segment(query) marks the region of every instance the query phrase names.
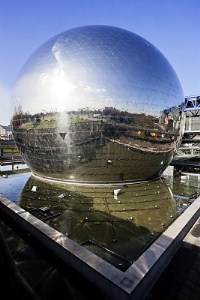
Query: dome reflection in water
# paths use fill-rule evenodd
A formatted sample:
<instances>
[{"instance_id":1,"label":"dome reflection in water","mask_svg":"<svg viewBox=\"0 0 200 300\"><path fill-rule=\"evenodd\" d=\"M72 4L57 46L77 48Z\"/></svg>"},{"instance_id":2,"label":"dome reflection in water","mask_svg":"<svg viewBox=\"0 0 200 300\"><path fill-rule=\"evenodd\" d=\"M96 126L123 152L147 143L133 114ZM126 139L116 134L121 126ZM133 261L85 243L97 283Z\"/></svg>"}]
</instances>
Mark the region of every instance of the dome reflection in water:
<instances>
[{"instance_id":1,"label":"dome reflection in water","mask_svg":"<svg viewBox=\"0 0 200 300\"><path fill-rule=\"evenodd\" d=\"M129 182L159 177L170 162L182 138L184 120L180 107L184 99L180 83L171 65L158 49L145 39L129 31L116 27L96 25L76 28L61 33L49 40L33 53L24 66L17 81L13 92L11 104L13 108L12 119L12 128L15 141L32 173L43 177L71 182L98 183Z\"/></svg>"},{"instance_id":2,"label":"dome reflection in water","mask_svg":"<svg viewBox=\"0 0 200 300\"><path fill-rule=\"evenodd\" d=\"M127 269L134 260L165 230L168 225L172 223L177 216L177 211L176 204L171 191L165 181L161 179L145 183L131 185L109 186L81 186L58 184L53 184L46 181L39 180L32 176L27 182L21 194L21 198L19 202L20 206L68 237L122 270ZM116 196L114 190L117 191Z\"/></svg>"}]
</instances>

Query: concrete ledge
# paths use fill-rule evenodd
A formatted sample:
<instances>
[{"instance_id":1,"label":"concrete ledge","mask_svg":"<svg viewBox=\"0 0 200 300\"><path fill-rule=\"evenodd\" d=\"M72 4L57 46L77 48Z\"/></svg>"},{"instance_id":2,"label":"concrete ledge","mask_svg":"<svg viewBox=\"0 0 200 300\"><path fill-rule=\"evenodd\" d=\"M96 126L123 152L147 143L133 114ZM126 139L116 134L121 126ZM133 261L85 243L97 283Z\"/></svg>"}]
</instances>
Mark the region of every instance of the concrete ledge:
<instances>
[{"instance_id":1,"label":"concrete ledge","mask_svg":"<svg viewBox=\"0 0 200 300\"><path fill-rule=\"evenodd\" d=\"M12 223L13 231L16 227L21 229L27 236L31 237L39 243L49 253L59 259L62 263L70 266L80 273L86 279L99 288L113 300L143 299L147 295L149 291L173 257L181 245L184 238L190 230L200 215L200 197L195 200L185 211L182 215L181 214L150 247L124 272L119 270L102 259L81 246L67 237L36 218L14 203L4 198L0 197L0 216L4 219L8 220Z\"/></svg>"}]
</instances>

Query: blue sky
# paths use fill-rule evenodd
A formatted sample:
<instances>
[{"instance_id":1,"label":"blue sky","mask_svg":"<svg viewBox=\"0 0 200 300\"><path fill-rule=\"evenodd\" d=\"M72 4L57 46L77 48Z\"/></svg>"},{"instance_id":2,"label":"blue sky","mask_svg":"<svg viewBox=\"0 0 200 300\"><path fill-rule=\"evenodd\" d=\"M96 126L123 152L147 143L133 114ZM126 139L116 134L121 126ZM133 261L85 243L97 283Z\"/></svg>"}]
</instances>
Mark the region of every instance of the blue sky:
<instances>
[{"instance_id":1,"label":"blue sky","mask_svg":"<svg viewBox=\"0 0 200 300\"><path fill-rule=\"evenodd\" d=\"M0 125L8 125L10 121L9 108L11 94L17 77L23 65L29 57L38 47L56 34L74 27L86 25L97 24L110 25L120 27L132 31L148 40L162 52L170 62L178 76L182 86L185 96L192 95L200 95L200 0L87 0L18 0L12 1L0 0L0 35L1 39L0 56Z\"/></svg>"}]
</instances>

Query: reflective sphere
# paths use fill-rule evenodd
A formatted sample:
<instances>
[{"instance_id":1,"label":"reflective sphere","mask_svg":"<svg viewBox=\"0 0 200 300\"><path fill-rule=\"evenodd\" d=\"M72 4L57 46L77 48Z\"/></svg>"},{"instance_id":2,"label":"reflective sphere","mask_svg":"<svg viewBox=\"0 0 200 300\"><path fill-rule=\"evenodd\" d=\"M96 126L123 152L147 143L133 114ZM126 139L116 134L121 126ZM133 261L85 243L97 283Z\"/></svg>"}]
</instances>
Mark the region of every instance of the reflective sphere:
<instances>
[{"instance_id":1,"label":"reflective sphere","mask_svg":"<svg viewBox=\"0 0 200 300\"><path fill-rule=\"evenodd\" d=\"M79 27L64 32L52 38L35 51L23 68L16 83L12 98L13 113L11 122L15 141L25 161L30 168L33 174L48 178L74 182L97 183L129 182L159 177L170 162L182 138L184 120L179 106L185 100L180 83L173 69L165 57L151 43L139 36L126 30L110 26L97 25Z\"/></svg>"}]
</instances>

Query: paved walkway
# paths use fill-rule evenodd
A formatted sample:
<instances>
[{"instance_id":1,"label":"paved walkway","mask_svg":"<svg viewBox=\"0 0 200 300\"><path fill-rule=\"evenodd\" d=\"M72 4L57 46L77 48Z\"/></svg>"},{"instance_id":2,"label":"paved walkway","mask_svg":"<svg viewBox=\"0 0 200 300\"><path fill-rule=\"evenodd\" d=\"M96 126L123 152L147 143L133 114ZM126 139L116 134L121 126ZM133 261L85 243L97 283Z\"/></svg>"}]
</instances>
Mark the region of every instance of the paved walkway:
<instances>
[{"instance_id":1,"label":"paved walkway","mask_svg":"<svg viewBox=\"0 0 200 300\"><path fill-rule=\"evenodd\" d=\"M193 227L184 240L182 245L176 254L155 285L152 289L147 298L147 300L155 300L159 299L166 300L200 300L200 220L199 218Z\"/></svg>"},{"instance_id":2,"label":"paved walkway","mask_svg":"<svg viewBox=\"0 0 200 300\"><path fill-rule=\"evenodd\" d=\"M52 260L44 253L35 250L21 238L0 219L0 283L1 287L0 294L0 299L27 300L101 300L105 299L102 293L81 277L80 275L70 268L64 268L57 269L54 265L56 258ZM37 249L37 244L33 247Z\"/></svg>"},{"instance_id":3,"label":"paved walkway","mask_svg":"<svg viewBox=\"0 0 200 300\"><path fill-rule=\"evenodd\" d=\"M0 265L1 287L1 295L6 294L6 298L10 298L24 300L87 300L110 300L82 279L72 270L65 270L68 275L64 276L32 248L24 244L23 240L16 238L16 234L0 220L0 231L1 235L0 244ZM168 266L150 292L145 300L200 300L200 218L195 224L184 240L182 245ZM7 244L4 244L2 233L6 240ZM17 265L13 264L12 257Z\"/></svg>"}]
</instances>

